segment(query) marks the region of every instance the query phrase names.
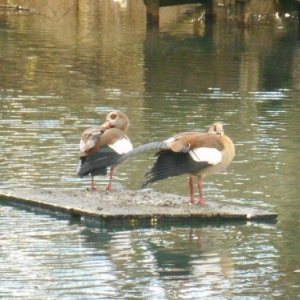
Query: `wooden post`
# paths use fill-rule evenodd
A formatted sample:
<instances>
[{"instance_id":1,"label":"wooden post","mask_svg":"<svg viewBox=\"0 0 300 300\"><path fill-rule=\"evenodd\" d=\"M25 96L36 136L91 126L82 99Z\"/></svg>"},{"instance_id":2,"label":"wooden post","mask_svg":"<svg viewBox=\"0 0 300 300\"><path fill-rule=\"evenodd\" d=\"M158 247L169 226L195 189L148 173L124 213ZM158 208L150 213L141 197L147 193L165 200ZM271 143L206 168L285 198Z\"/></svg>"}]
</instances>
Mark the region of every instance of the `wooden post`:
<instances>
[{"instance_id":1,"label":"wooden post","mask_svg":"<svg viewBox=\"0 0 300 300\"><path fill-rule=\"evenodd\" d=\"M244 27L246 23L246 0L236 0L235 3L236 18L238 26L242 26Z\"/></svg>"},{"instance_id":2,"label":"wooden post","mask_svg":"<svg viewBox=\"0 0 300 300\"><path fill-rule=\"evenodd\" d=\"M205 3L205 22L207 23L211 23L215 21L216 21L217 16L216 9L216 1L214 0L206 0Z\"/></svg>"},{"instance_id":3,"label":"wooden post","mask_svg":"<svg viewBox=\"0 0 300 300\"><path fill-rule=\"evenodd\" d=\"M147 26L148 28L157 27L159 26L159 7L160 5L159 0L144 0L144 2L146 6L146 12Z\"/></svg>"}]
</instances>

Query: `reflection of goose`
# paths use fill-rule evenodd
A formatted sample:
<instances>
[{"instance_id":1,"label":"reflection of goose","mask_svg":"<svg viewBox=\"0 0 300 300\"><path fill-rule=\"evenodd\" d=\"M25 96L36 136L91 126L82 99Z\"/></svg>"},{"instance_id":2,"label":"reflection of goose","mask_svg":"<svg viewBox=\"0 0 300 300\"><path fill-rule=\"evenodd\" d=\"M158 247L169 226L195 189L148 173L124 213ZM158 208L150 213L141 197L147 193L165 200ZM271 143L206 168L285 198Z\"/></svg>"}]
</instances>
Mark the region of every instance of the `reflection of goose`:
<instances>
[{"instance_id":1,"label":"reflection of goose","mask_svg":"<svg viewBox=\"0 0 300 300\"><path fill-rule=\"evenodd\" d=\"M107 167L111 166L109 182L106 189L111 191L112 182L112 178L117 161L123 154L129 152L133 148L129 139L125 133L129 126L129 121L126 115L120 111L113 111L108 114L105 123L99 127L91 127L83 132L80 143L80 159L77 171L78 175L81 177L91 174L91 190L95 190L94 181L94 175L107 175Z\"/></svg>"},{"instance_id":2,"label":"reflection of goose","mask_svg":"<svg viewBox=\"0 0 300 300\"><path fill-rule=\"evenodd\" d=\"M217 280L218 282L220 276L227 278L234 278L234 269L233 264L232 255L229 250L225 249L221 249L217 251L213 250L216 246L210 245L210 248L207 248L207 243L208 242L204 243L202 237L203 233L201 229L197 229L195 230L191 229L189 233L189 242L192 243L196 242L203 253L201 259L197 258L193 260L192 267L192 272L196 277L203 276L209 276L210 281Z\"/></svg>"},{"instance_id":3,"label":"reflection of goose","mask_svg":"<svg viewBox=\"0 0 300 300\"><path fill-rule=\"evenodd\" d=\"M188 280L182 280L181 290L187 291L190 287L192 293L194 288L204 284L206 287L215 285L224 279L230 279L234 277L234 268L232 258L232 254L226 249L219 249L220 245L219 240L214 239L218 234L209 228L207 234L206 229L189 229L187 233L185 229L177 228L173 228L170 232L161 234L156 232L156 238L151 240L152 241L146 248L153 253L158 268L158 272L161 277L168 278L175 278L182 279L193 278L193 284ZM210 293L211 289L208 288L207 292Z\"/></svg>"},{"instance_id":4,"label":"reflection of goose","mask_svg":"<svg viewBox=\"0 0 300 300\"><path fill-rule=\"evenodd\" d=\"M224 135L223 127L221 123L217 122L212 125L207 133L188 132L180 133L165 141L165 145L163 149L157 153L158 158L153 166L146 174L143 187L150 183L170 177L177 176L184 174L189 174L190 200L191 203L195 203L193 188L193 180L192 176L198 176L198 181L199 199L198 204L205 204L202 194L202 177L225 169L231 162L235 154L235 148L230 138Z\"/></svg>"},{"instance_id":5,"label":"reflection of goose","mask_svg":"<svg viewBox=\"0 0 300 300\"><path fill-rule=\"evenodd\" d=\"M234 276L234 269L231 252L226 250L222 238L224 231L219 229L219 224L215 226L206 226L199 228L190 229L171 226L165 226L164 230L137 228L133 230L119 230L115 228L107 229L85 229L81 232L85 238L82 242L91 254L89 247L98 256L96 266L101 268L93 273L99 277L101 286L108 288L113 298L131 298L164 299L170 298L175 299L204 299L209 296L216 296L216 291L222 292L224 287L228 285ZM226 290L227 296L231 298L230 290Z\"/></svg>"}]
</instances>

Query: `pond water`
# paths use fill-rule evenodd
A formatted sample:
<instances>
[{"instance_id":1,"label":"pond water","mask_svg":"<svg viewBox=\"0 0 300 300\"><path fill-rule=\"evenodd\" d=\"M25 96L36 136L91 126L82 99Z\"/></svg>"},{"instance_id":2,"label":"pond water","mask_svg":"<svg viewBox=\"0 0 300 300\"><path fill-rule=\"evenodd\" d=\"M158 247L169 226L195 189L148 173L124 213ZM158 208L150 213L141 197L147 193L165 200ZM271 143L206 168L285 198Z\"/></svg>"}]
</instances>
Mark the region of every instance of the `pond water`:
<instances>
[{"instance_id":1,"label":"pond water","mask_svg":"<svg viewBox=\"0 0 300 300\"><path fill-rule=\"evenodd\" d=\"M237 28L229 9L225 8L223 16L214 26L205 26L201 18L203 11L197 5L162 8L160 30L146 30L144 1L49 1L20 1L20 6L36 8L32 11L0 10L0 127L1 175L0 188L27 187L73 189L86 189L90 184L90 178L79 179L76 175L79 142L82 131L90 126L102 124L107 113L113 109L120 109L128 115L131 124L128 135L135 146L151 141L165 139L181 131L206 131L214 121L223 121L227 135L231 137L236 146L236 157L226 172L204 179L204 199L276 211L279 215L277 224L247 223L200 222L196 224L160 224L154 227L125 226L121 228L85 224L3 204L0 208L1 249L0 254L0 294L1 298L44 299L293 299L300 297L299 213L300 209L299 163L300 159L300 45L298 39L298 22L292 15L253 19L251 26L245 29ZM114 189L139 190L145 172L154 161L153 153L146 153L120 166L115 173ZM165 180L148 186L156 190L188 196L187 178L182 176ZM108 177L96 177L98 188L105 188Z\"/></svg>"}]
</instances>

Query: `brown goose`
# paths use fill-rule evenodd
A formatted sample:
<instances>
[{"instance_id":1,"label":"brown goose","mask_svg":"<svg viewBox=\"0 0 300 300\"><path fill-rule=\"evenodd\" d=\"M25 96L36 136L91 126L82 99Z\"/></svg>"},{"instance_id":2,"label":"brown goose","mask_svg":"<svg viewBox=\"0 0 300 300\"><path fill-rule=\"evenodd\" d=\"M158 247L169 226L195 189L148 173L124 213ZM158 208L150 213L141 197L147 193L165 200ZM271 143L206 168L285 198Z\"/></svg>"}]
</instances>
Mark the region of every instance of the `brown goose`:
<instances>
[{"instance_id":1,"label":"brown goose","mask_svg":"<svg viewBox=\"0 0 300 300\"><path fill-rule=\"evenodd\" d=\"M205 204L202 193L202 178L207 175L223 170L231 163L235 155L235 148L233 143L230 138L225 135L222 124L217 122L212 125L207 133L188 132L180 133L169 139L164 142L163 150L159 151L156 155L158 156L156 161L150 170L146 173L143 188L150 183L170 177L177 176L184 174L189 174L190 200L191 203L195 203L193 187L193 176L197 176L198 180L199 199L197 203L203 205Z\"/></svg>"},{"instance_id":2,"label":"brown goose","mask_svg":"<svg viewBox=\"0 0 300 300\"><path fill-rule=\"evenodd\" d=\"M118 159L124 154L133 149L131 142L125 133L129 126L129 119L122 111L112 111L107 115L105 123L97 127L92 127L86 130L82 134L80 144L80 161L77 170L77 174L81 177L91 174L91 190L95 190L94 180L94 176L99 175L107 175L107 167L111 167L110 172L109 181L106 190L111 190L112 186L112 179L115 167L116 167Z\"/></svg>"}]
</instances>

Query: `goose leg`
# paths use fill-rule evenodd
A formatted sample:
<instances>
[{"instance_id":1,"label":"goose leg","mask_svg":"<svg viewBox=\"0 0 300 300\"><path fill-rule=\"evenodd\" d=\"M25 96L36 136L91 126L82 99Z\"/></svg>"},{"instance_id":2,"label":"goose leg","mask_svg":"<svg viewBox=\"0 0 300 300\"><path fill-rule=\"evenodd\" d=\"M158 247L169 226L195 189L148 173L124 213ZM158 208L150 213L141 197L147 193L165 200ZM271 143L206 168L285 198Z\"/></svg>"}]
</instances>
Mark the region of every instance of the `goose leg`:
<instances>
[{"instance_id":1,"label":"goose leg","mask_svg":"<svg viewBox=\"0 0 300 300\"><path fill-rule=\"evenodd\" d=\"M195 203L194 195L193 186L193 179L190 175L189 179L190 195L190 203Z\"/></svg>"},{"instance_id":2,"label":"goose leg","mask_svg":"<svg viewBox=\"0 0 300 300\"><path fill-rule=\"evenodd\" d=\"M198 177L198 183L199 197L199 201L196 203L202 205L206 205L205 200L204 202L202 191L202 181L201 177Z\"/></svg>"},{"instance_id":3,"label":"goose leg","mask_svg":"<svg viewBox=\"0 0 300 300\"><path fill-rule=\"evenodd\" d=\"M112 180L114 172L114 168L111 168L109 178L109 182L107 186L106 190L110 190L111 192L112 186Z\"/></svg>"},{"instance_id":4,"label":"goose leg","mask_svg":"<svg viewBox=\"0 0 300 300\"><path fill-rule=\"evenodd\" d=\"M91 190L97 190L97 189L94 184L94 176L91 176Z\"/></svg>"}]
</instances>

